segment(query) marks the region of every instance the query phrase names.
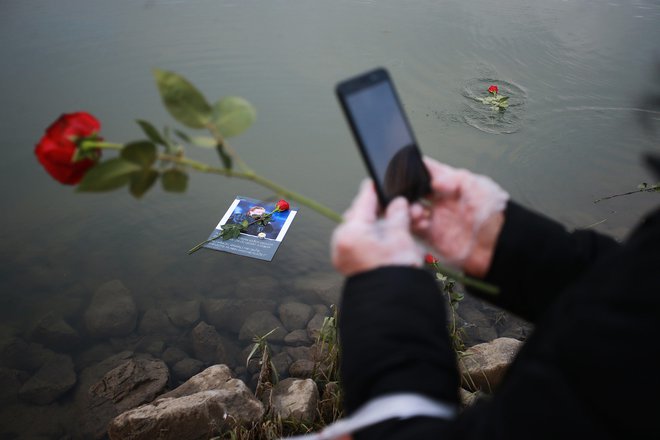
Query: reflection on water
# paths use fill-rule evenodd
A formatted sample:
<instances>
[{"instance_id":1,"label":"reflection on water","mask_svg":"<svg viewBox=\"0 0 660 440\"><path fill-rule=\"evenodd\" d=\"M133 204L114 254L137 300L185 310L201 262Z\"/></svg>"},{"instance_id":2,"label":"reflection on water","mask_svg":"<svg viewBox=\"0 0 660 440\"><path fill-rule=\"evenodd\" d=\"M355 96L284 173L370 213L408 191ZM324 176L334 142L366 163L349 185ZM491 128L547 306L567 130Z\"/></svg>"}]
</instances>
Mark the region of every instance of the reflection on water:
<instances>
[{"instance_id":1,"label":"reflection on water","mask_svg":"<svg viewBox=\"0 0 660 440\"><path fill-rule=\"evenodd\" d=\"M333 224L303 208L271 264L209 251L187 256L185 250L204 239L237 193L264 199L273 195L251 183L198 174L192 175L187 195L173 195L156 188L137 202L124 189L110 194L83 195L54 183L40 168L31 150L46 126L62 112L89 110L103 122L102 135L110 141L129 141L142 136L132 119L147 118L157 126L174 125L163 109L149 70L155 67L174 70L190 78L211 99L229 95L245 96L259 110L256 125L231 143L248 163L271 179L343 211L366 173L332 92L336 81L382 64L391 71L423 152L446 162L491 175L520 202L555 217L570 227L591 225L620 239L657 200L657 194L638 194L593 205L594 199L635 188L641 181L652 181L640 162L640 153L658 149L657 136L637 125L639 113L657 129L658 111L641 104L658 94L655 66L660 30L660 7L653 1L618 2L476 1L359 2L347 1L274 4L208 0L185 2L156 0L107 2L14 0L0 6L0 79L3 85L3 159L0 163L3 217L0 254L0 347L3 351L2 437L62 437L75 425L74 403L86 368L126 348L163 355L175 348L197 359L191 336L198 320L211 321L242 378L251 381L250 372L240 369L241 350L250 342L239 337L242 324L255 309L267 309L276 319L287 320L282 304L302 304L298 331L336 300L340 282L329 264L327 244ZM135 301L136 328L122 337L94 337L84 319L100 286L119 279ZM70 355L79 383L56 397L56 405L36 406L34 394L18 392L53 353ZM470 105L493 82L512 97L512 107L492 121L490 109ZM467 321L485 323L474 335L504 334L494 324L494 311L478 306L468 320L469 307L460 306ZM216 164L214 152L192 150L190 156ZM275 344L286 362L290 342ZM60 345L67 337L78 342Z\"/></svg>"}]
</instances>

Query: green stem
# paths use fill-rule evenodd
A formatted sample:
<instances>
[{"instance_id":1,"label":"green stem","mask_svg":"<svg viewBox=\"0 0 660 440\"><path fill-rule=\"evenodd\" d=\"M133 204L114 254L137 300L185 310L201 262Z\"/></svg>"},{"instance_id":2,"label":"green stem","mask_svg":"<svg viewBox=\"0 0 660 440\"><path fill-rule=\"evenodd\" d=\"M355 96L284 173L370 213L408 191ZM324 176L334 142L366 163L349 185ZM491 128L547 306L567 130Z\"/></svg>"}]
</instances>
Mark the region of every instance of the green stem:
<instances>
[{"instance_id":1,"label":"green stem","mask_svg":"<svg viewBox=\"0 0 660 440\"><path fill-rule=\"evenodd\" d=\"M98 148L101 149L105 149L120 150L125 146L122 144L115 143L93 140L84 140L80 145L81 150L85 151L86 150Z\"/></svg>"},{"instance_id":2,"label":"green stem","mask_svg":"<svg viewBox=\"0 0 660 440\"><path fill-rule=\"evenodd\" d=\"M458 272L436 262L433 265L436 271L448 277L453 279L467 287L471 287L491 295L498 295L500 291L499 287L474 278L469 277L459 272Z\"/></svg>"}]
</instances>

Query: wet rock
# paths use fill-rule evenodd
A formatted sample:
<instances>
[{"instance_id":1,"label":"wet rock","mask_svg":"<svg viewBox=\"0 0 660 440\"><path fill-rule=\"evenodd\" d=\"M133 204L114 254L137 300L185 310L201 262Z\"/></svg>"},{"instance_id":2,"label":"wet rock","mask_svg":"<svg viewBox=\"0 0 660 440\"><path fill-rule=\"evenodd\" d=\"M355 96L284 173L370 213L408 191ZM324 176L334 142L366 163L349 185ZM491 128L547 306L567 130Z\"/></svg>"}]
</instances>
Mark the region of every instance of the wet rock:
<instances>
[{"instance_id":1,"label":"wet rock","mask_svg":"<svg viewBox=\"0 0 660 440\"><path fill-rule=\"evenodd\" d=\"M257 311L265 311L274 312L276 304L275 301L266 299L239 300L229 299L207 299L202 302L202 310L205 321L216 327L218 329L238 333L248 316Z\"/></svg>"},{"instance_id":2,"label":"wet rock","mask_svg":"<svg viewBox=\"0 0 660 440\"><path fill-rule=\"evenodd\" d=\"M225 363L231 365L235 365L240 349L229 339L220 335L213 326L209 325L204 322L200 322L191 332L191 336L194 356L201 361L209 363Z\"/></svg>"},{"instance_id":3,"label":"wet rock","mask_svg":"<svg viewBox=\"0 0 660 440\"><path fill-rule=\"evenodd\" d=\"M183 350L179 348L175 347L168 347L162 354L161 358L167 365L172 366L183 359L188 358L188 354Z\"/></svg>"},{"instance_id":4,"label":"wet rock","mask_svg":"<svg viewBox=\"0 0 660 440\"><path fill-rule=\"evenodd\" d=\"M281 304L278 308L278 313L281 321L286 329L290 332L298 329L302 329L306 328L307 324L314 314L313 308L309 305L297 302L291 302L289 303Z\"/></svg>"},{"instance_id":5,"label":"wet rock","mask_svg":"<svg viewBox=\"0 0 660 440\"><path fill-rule=\"evenodd\" d=\"M4 404L18 400L18 392L22 385L30 376L24 371L6 368L0 368L0 404Z\"/></svg>"},{"instance_id":6,"label":"wet rock","mask_svg":"<svg viewBox=\"0 0 660 440\"><path fill-rule=\"evenodd\" d=\"M281 321L274 316L271 312L263 311L251 313L244 323L239 333L239 341L251 341L257 336L263 336L273 331L267 338L267 341L277 343L282 343L287 333Z\"/></svg>"},{"instance_id":7,"label":"wet rock","mask_svg":"<svg viewBox=\"0 0 660 440\"><path fill-rule=\"evenodd\" d=\"M207 368L189 379L183 384L173 390L162 395L161 398L174 398L189 395L203 391L214 390L221 389L232 377L231 369L226 365L214 365Z\"/></svg>"},{"instance_id":8,"label":"wet rock","mask_svg":"<svg viewBox=\"0 0 660 440\"><path fill-rule=\"evenodd\" d=\"M302 359L312 360L313 356L313 352L311 348L303 346L297 347L287 347L289 346L283 348L283 351L290 355L293 360L296 361Z\"/></svg>"},{"instance_id":9,"label":"wet rock","mask_svg":"<svg viewBox=\"0 0 660 440\"><path fill-rule=\"evenodd\" d=\"M19 395L22 400L39 405L46 405L55 401L74 386L77 378L74 369L73 362L69 356L65 355L57 354L48 361L28 380L22 385L19 391Z\"/></svg>"},{"instance_id":10,"label":"wet rock","mask_svg":"<svg viewBox=\"0 0 660 440\"><path fill-rule=\"evenodd\" d=\"M77 331L72 327L63 319L50 313L39 320L31 332L30 338L36 342L58 351L70 351L76 348L80 342L80 337Z\"/></svg>"},{"instance_id":11,"label":"wet rock","mask_svg":"<svg viewBox=\"0 0 660 440\"><path fill-rule=\"evenodd\" d=\"M75 426L77 414L71 406L54 403L46 406L21 403L2 406L2 421L0 425L0 438L4 439L29 440L49 440L53 439L68 440L72 438L70 427Z\"/></svg>"},{"instance_id":12,"label":"wet rock","mask_svg":"<svg viewBox=\"0 0 660 440\"><path fill-rule=\"evenodd\" d=\"M153 399L165 389L169 376L169 372L165 363L158 359L142 357L126 360L105 374L101 380L89 388L89 394L100 400L111 401L115 408L120 412L136 407Z\"/></svg>"},{"instance_id":13,"label":"wet rock","mask_svg":"<svg viewBox=\"0 0 660 440\"><path fill-rule=\"evenodd\" d=\"M160 336L165 338L178 335L179 331L170 320L168 314L163 310L155 308L153 309L148 309L141 318L138 329L138 333L142 335Z\"/></svg>"},{"instance_id":14,"label":"wet rock","mask_svg":"<svg viewBox=\"0 0 660 440\"><path fill-rule=\"evenodd\" d=\"M464 387L471 391L482 390L486 392L492 392L500 383L509 365L513 360L523 342L510 338L499 338L490 342L480 344L470 347L465 351L465 355L460 358L460 364Z\"/></svg>"},{"instance_id":15,"label":"wet rock","mask_svg":"<svg viewBox=\"0 0 660 440\"><path fill-rule=\"evenodd\" d=\"M40 344L27 342L21 338L13 337L7 341L0 351L1 356L0 361L4 367L32 372L36 371L56 354L53 351L45 348Z\"/></svg>"},{"instance_id":16,"label":"wet rock","mask_svg":"<svg viewBox=\"0 0 660 440\"><path fill-rule=\"evenodd\" d=\"M281 290L280 282L275 278L264 275L258 275L240 279L236 285L235 294L237 298L256 299L267 299L271 298Z\"/></svg>"},{"instance_id":17,"label":"wet rock","mask_svg":"<svg viewBox=\"0 0 660 440\"><path fill-rule=\"evenodd\" d=\"M289 346L300 346L309 345L313 342L309 337L307 330L302 329L298 329L291 332L286 335L284 339L284 343Z\"/></svg>"},{"instance_id":18,"label":"wet rock","mask_svg":"<svg viewBox=\"0 0 660 440\"><path fill-rule=\"evenodd\" d=\"M187 396L176 398L160 399L153 404L145 405L123 413L113 419L108 428L108 433L111 440L129 439L136 440L150 440L154 439L167 440L193 440L207 438L219 434L226 414L221 392L217 391L206 391Z\"/></svg>"},{"instance_id":19,"label":"wet rock","mask_svg":"<svg viewBox=\"0 0 660 440\"><path fill-rule=\"evenodd\" d=\"M311 360L307 359L299 359L292 363L289 368L289 376L297 378L311 378L313 374L315 367L315 362Z\"/></svg>"},{"instance_id":20,"label":"wet rock","mask_svg":"<svg viewBox=\"0 0 660 440\"><path fill-rule=\"evenodd\" d=\"M294 281L293 286L294 290L312 301L319 301L327 305L338 304L340 295L343 278L338 273L320 272L316 272L303 277L299 277Z\"/></svg>"},{"instance_id":21,"label":"wet rock","mask_svg":"<svg viewBox=\"0 0 660 440\"><path fill-rule=\"evenodd\" d=\"M132 332L135 326L137 317L137 309L130 291L118 280L114 280L104 284L98 288L94 294L90 305L84 313L84 318L87 329L92 336L98 338L121 337L125 336Z\"/></svg>"},{"instance_id":22,"label":"wet rock","mask_svg":"<svg viewBox=\"0 0 660 440\"><path fill-rule=\"evenodd\" d=\"M273 413L283 419L293 419L304 422L312 422L316 418L319 395L318 388L312 379L301 379L289 378L281 381L273 388L271 396L272 406Z\"/></svg>"},{"instance_id":23,"label":"wet rock","mask_svg":"<svg viewBox=\"0 0 660 440\"><path fill-rule=\"evenodd\" d=\"M293 361L291 357L285 352L281 352L271 358L271 360L279 378L282 379L288 376L289 368Z\"/></svg>"},{"instance_id":24,"label":"wet rock","mask_svg":"<svg viewBox=\"0 0 660 440\"><path fill-rule=\"evenodd\" d=\"M196 374L202 371L204 367L204 363L196 359L188 358L181 360L172 366L172 372L175 378L179 380L184 381L189 379Z\"/></svg>"},{"instance_id":25,"label":"wet rock","mask_svg":"<svg viewBox=\"0 0 660 440\"><path fill-rule=\"evenodd\" d=\"M321 400L319 407L323 420L329 421L330 420L338 420L340 413L341 415L342 401L341 387L337 381L328 382L324 387Z\"/></svg>"},{"instance_id":26,"label":"wet rock","mask_svg":"<svg viewBox=\"0 0 660 440\"><path fill-rule=\"evenodd\" d=\"M307 331L308 337L312 340L317 340L319 336L325 320L326 316L317 313L309 322L307 326Z\"/></svg>"},{"instance_id":27,"label":"wet rock","mask_svg":"<svg viewBox=\"0 0 660 440\"><path fill-rule=\"evenodd\" d=\"M200 300L191 300L189 301L183 301L167 307L166 311L169 318L174 325L181 328L190 328L198 322L200 318Z\"/></svg>"}]
</instances>

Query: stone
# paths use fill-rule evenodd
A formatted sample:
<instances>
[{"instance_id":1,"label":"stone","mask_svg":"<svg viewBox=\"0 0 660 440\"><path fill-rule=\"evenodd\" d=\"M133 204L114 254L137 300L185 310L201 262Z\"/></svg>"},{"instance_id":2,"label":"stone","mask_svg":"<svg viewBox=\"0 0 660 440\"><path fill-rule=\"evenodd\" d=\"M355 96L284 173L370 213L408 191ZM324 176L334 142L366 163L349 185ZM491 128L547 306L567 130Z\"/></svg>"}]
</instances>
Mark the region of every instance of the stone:
<instances>
[{"instance_id":1,"label":"stone","mask_svg":"<svg viewBox=\"0 0 660 440\"><path fill-rule=\"evenodd\" d=\"M302 346L298 347L294 347L284 346L283 351L290 355L293 360L296 361L302 359L312 360L313 356L313 350L309 347Z\"/></svg>"},{"instance_id":2,"label":"stone","mask_svg":"<svg viewBox=\"0 0 660 440\"><path fill-rule=\"evenodd\" d=\"M313 316L313 317L309 322L307 326L307 331L308 337L312 340L317 340L326 318L326 316L318 313Z\"/></svg>"},{"instance_id":3,"label":"stone","mask_svg":"<svg viewBox=\"0 0 660 440\"><path fill-rule=\"evenodd\" d=\"M216 390L221 389L232 377L231 369L226 365L214 365L207 368L189 379L183 384L173 390L162 395L161 398L174 398L197 393L201 391Z\"/></svg>"},{"instance_id":4,"label":"stone","mask_svg":"<svg viewBox=\"0 0 660 440\"><path fill-rule=\"evenodd\" d=\"M158 359L144 357L126 360L105 374L101 380L89 388L89 393L96 398L111 401L119 412L134 408L140 405L151 401L164 390L169 378L169 372L165 363Z\"/></svg>"},{"instance_id":5,"label":"stone","mask_svg":"<svg viewBox=\"0 0 660 440\"><path fill-rule=\"evenodd\" d=\"M300 359L295 361L290 365L289 370L289 376L297 378L311 378L313 374L315 367L315 362L311 360L307 359Z\"/></svg>"},{"instance_id":6,"label":"stone","mask_svg":"<svg viewBox=\"0 0 660 440\"><path fill-rule=\"evenodd\" d=\"M175 378L179 380L184 381L189 379L196 374L202 371L204 367L204 363L196 359L188 358L181 360L172 366L172 372Z\"/></svg>"},{"instance_id":7,"label":"stone","mask_svg":"<svg viewBox=\"0 0 660 440\"><path fill-rule=\"evenodd\" d=\"M309 337L307 330L302 329L298 329L291 332L286 335L284 339L284 343L289 346L306 346L311 345L312 341Z\"/></svg>"},{"instance_id":8,"label":"stone","mask_svg":"<svg viewBox=\"0 0 660 440\"><path fill-rule=\"evenodd\" d=\"M314 381L310 379L302 379L288 378L277 383L273 388L271 396L273 414L284 419L293 419L302 422L313 422L317 414L317 407L319 400L319 394L318 389Z\"/></svg>"},{"instance_id":9,"label":"stone","mask_svg":"<svg viewBox=\"0 0 660 440\"><path fill-rule=\"evenodd\" d=\"M189 357L187 353L183 350L177 347L168 347L162 354L161 358L168 366L172 366L178 362L184 359Z\"/></svg>"},{"instance_id":10,"label":"stone","mask_svg":"<svg viewBox=\"0 0 660 440\"><path fill-rule=\"evenodd\" d=\"M240 349L229 339L220 335L213 326L209 325L204 322L200 322L191 332L193 351L195 358L207 363L225 363L233 366L236 362Z\"/></svg>"},{"instance_id":11,"label":"stone","mask_svg":"<svg viewBox=\"0 0 660 440\"><path fill-rule=\"evenodd\" d=\"M45 348L40 344L27 342L21 338L17 337L13 337L5 343L0 352L0 361L4 367L32 372L36 371L56 354L53 351Z\"/></svg>"},{"instance_id":12,"label":"stone","mask_svg":"<svg viewBox=\"0 0 660 440\"><path fill-rule=\"evenodd\" d=\"M335 381L330 381L324 386L321 400L319 406L320 413L324 421L332 421L336 420L341 416L343 403L342 400L342 391L339 383Z\"/></svg>"},{"instance_id":13,"label":"stone","mask_svg":"<svg viewBox=\"0 0 660 440\"><path fill-rule=\"evenodd\" d=\"M313 308L309 305L298 302L291 302L289 303L281 304L278 308L279 317L285 328L290 332L299 329L306 329L307 324L314 314Z\"/></svg>"},{"instance_id":14,"label":"stone","mask_svg":"<svg viewBox=\"0 0 660 440\"><path fill-rule=\"evenodd\" d=\"M138 333L141 335L158 336L167 337L179 335L179 331L170 320L168 314L163 310L157 308L147 309L141 319L138 328Z\"/></svg>"},{"instance_id":15,"label":"stone","mask_svg":"<svg viewBox=\"0 0 660 440\"><path fill-rule=\"evenodd\" d=\"M49 313L39 320L31 332L30 338L34 341L52 349L59 351L71 351L75 349L80 342L80 337L77 331L72 327L63 319L54 315L53 313Z\"/></svg>"},{"instance_id":16,"label":"stone","mask_svg":"<svg viewBox=\"0 0 660 440\"><path fill-rule=\"evenodd\" d=\"M472 392L460 387L459 392L459 396L461 407L464 408L470 406L476 402L482 392L479 391Z\"/></svg>"},{"instance_id":17,"label":"stone","mask_svg":"<svg viewBox=\"0 0 660 440\"><path fill-rule=\"evenodd\" d=\"M275 301L264 299L240 300L232 299L207 299L202 302L202 310L205 321L214 326L218 329L238 333L248 316L257 311L267 311L274 312L276 304Z\"/></svg>"},{"instance_id":18,"label":"stone","mask_svg":"<svg viewBox=\"0 0 660 440\"><path fill-rule=\"evenodd\" d=\"M46 405L52 403L69 390L75 385L77 378L72 360L69 356L61 354L57 354L48 361L29 379L20 387L19 394L21 400L39 405Z\"/></svg>"},{"instance_id":19,"label":"stone","mask_svg":"<svg viewBox=\"0 0 660 440\"><path fill-rule=\"evenodd\" d=\"M266 311L259 311L251 314L244 323L239 333L239 341L251 341L257 336L263 336L273 331L267 338L267 341L277 343L282 343L287 333L281 321L270 312Z\"/></svg>"},{"instance_id":20,"label":"stone","mask_svg":"<svg viewBox=\"0 0 660 440\"><path fill-rule=\"evenodd\" d=\"M166 312L169 318L174 325L181 328L189 328L195 325L200 319L200 300L191 300L189 301L183 301L167 307Z\"/></svg>"},{"instance_id":21,"label":"stone","mask_svg":"<svg viewBox=\"0 0 660 440\"><path fill-rule=\"evenodd\" d=\"M279 281L273 277L265 275L258 275L256 276L251 276L246 278L242 278L237 282L235 290L235 296L238 298L255 299L268 299L274 297L281 289Z\"/></svg>"},{"instance_id":22,"label":"stone","mask_svg":"<svg viewBox=\"0 0 660 440\"><path fill-rule=\"evenodd\" d=\"M5 404L16 401L18 398L18 393L23 383L29 378L28 374L20 370L5 368L0 368L0 404Z\"/></svg>"},{"instance_id":23,"label":"stone","mask_svg":"<svg viewBox=\"0 0 660 440\"><path fill-rule=\"evenodd\" d=\"M489 393L496 389L500 383L509 365L513 360L519 349L522 345L522 342L512 338L498 338L490 342L478 344L468 348L460 359L459 362L464 387L471 391L481 390Z\"/></svg>"},{"instance_id":24,"label":"stone","mask_svg":"<svg viewBox=\"0 0 660 440\"><path fill-rule=\"evenodd\" d=\"M272 356L271 361L276 371L279 378L282 379L288 376L289 368L293 361L291 357L285 352L278 353L280 354Z\"/></svg>"},{"instance_id":25,"label":"stone","mask_svg":"<svg viewBox=\"0 0 660 440\"><path fill-rule=\"evenodd\" d=\"M99 338L122 337L127 335L132 332L135 326L137 318L137 309L130 291L118 280L114 280L104 284L97 289L93 296L90 304L84 314L84 318L87 329L91 336Z\"/></svg>"},{"instance_id":26,"label":"stone","mask_svg":"<svg viewBox=\"0 0 660 440\"><path fill-rule=\"evenodd\" d=\"M293 284L294 290L312 301L319 301L327 305L335 305L339 303L340 294L343 281L343 277L336 273L326 272L316 272L301 277L297 277Z\"/></svg>"},{"instance_id":27,"label":"stone","mask_svg":"<svg viewBox=\"0 0 660 440\"><path fill-rule=\"evenodd\" d=\"M211 437L219 433L226 414L222 399L221 393L217 391L205 391L194 394L177 398L160 399L153 404L147 404L123 413L113 419L108 428L108 434L111 440L131 439L136 440L193 440Z\"/></svg>"}]
</instances>

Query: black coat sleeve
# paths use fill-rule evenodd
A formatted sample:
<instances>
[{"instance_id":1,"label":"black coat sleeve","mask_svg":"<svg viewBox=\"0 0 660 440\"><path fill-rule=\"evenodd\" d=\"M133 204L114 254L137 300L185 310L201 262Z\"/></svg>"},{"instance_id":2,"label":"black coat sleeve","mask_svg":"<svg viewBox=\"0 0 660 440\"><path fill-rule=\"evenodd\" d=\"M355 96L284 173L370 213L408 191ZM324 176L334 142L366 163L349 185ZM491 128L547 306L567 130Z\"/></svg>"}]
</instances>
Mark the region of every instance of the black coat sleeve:
<instances>
[{"instance_id":1,"label":"black coat sleeve","mask_svg":"<svg viewBox=\"0 0 660 440\"><path fill-rule=\"evenodd\" d=\"M541 313L553 302L566 286L574 282L600 258L621 246L611 238L591 230L581 230L569 232L560 224L546 217L526 209L514 202L509 201L505 211L505 221L497 243L491 267L484 281L500 286L501 294L494 296L485 296L474 290L469 291L532 322L536 322Z\"/></svg>"},{"instance_id":2,"label":"black coat sleeve","mask_svg":"<svg viewBox=\"0 0 660 440\"><path fill-rule=\"evenodd\" d=\"M458 389L459 381L455 358L446 328L445 300L433 277L423 270L403 267L388 267L353 276L347 280L340 310L341 374L345 395L344 403L349 414L365 402L375 397L396 392L414 392L452 404L458 402ZM434 380L419 380L430 377Z\"/></svg>"}]
</instances>

